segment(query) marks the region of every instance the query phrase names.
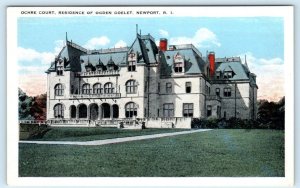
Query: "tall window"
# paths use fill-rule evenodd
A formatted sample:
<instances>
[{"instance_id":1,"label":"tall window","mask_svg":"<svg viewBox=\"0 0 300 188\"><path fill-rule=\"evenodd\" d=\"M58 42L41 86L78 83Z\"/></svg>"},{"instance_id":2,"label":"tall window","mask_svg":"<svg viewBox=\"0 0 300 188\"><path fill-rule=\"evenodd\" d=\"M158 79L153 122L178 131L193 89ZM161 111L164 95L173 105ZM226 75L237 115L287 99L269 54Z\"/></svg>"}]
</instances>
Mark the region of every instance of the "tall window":
<instances>
[{"instance_id":1,"label":"tall window","mask_svg":"<svg viewBox=\"0 0 300 188\"><path fill-rule=\"evenodd\" d=\"M70 114L71 118L76 118L76 106L75 105L71 105L70 108Z\"/></svg>"},{"instance_id":2,"label":"tall window","mask_svg":"<svg viewBox=\"0 0 300 188\"><path fill-rule=\"evenodd\" d=\"M126 92L129 93L136 93L137 88L136 81L134 80L130 80L126 82Z\"/></svg>"},{"instance_id":3,"label":"tall window","mask_svg":"<svg viewBox=\"0 0 300 188\"><path fill-rule=\"evenodd\" d=\"M183 103L183 116L186 117L193 117L193 103Z\"/></svg>"},{"instance_id":4,"label":"tall window","mask_svg":"<svg viewBox=\"0 0 300 188\"><path fill-rule=\"evenodd\" d=\"M125 116L128 118L130 118L134 116L137 116L137 106L134 102L130 102L126 104L125 109Z\"/></svg>"},{"instance_id":5,"label":"tall window","mask_svg":"<svg viewBox=\"0 0 300 188\"><path fill-rule=\"evenodd\" d=\"M82 94L91 94L91 91L90 84L84 84L82 87Z\"/></svg>"},{"instance_id":6,"label":"tall window","mask_svg":"<svg viewBox=\"0 0 300 188\"><path fill-rule=\"evenodd\" d=\"M210 117L212 114L212 107L213 106L209 105L207 107L207 117Z\"/></svg>"},{"instance_id":7,"label":"tall window","mask_svg":"<svg viewBox=\"0 0 300 188\"><path fill-rule=\"evenodd\" d=\"M129 61L128 64L128 71L131 72L136 71L136 62L134 61Z\"/></svg>"},{"instance_id":8,"label":"tall window","mask_svg":"<svg viewBox=\"0 0 300 188\"><path fill-rule=\"evenodd\" d=\"M63 66L57 66L57 72L56 70L57 76L62 76L63 74Z\"/></svg>"},{"instance_id":9,"label":"tall window","mask_svg":"<svg viewBox=\"0 0 300 188\"><path fill-rule=\"evenodd\" d=\"M224 97L231 97L231 88L224 88Z\"/></svg>"},{"instance_id":10,"label":"tall window","mask_svg":"<svg viewBox=\"0 0 300 188\"><path fill-rule=\"evenodd\" d=\"M216 90L215 91L217 96L220 96L220 88L216 88Z\"/></svg>"},{"instance_id":11,"label":"tall window","mask_svg":"<svg viewBox=\"0 0 300 188\"><path fill-rule=\"evenodd\" d=\"M93 85L93 94L98 94L102 93L102 91L101 84L99 83L97 83Z\"/></svg>"},{"instance_id":12,"label":"tall window","mask_svg":"<svg viewBox=\"0 0 300 188\"><path fill-rule=\"evenodd\" d=\"M166 83L166 93L172 93L172 83Z\"/></svg>"},{"instance_id":13,"label":"tall window","mask_svg":"<svg viewBox=\"0 0 300 188\"><path fill-rule=\"evenodd\" d=\"M111 82L109 82L105 84L104 87L104 93L113 93L114 91L114 90L113 86Z\"/></svg>"},{"instance_id":14,"label":"tall window","mask_svg":"<svg viewBox=\"0 0 300 188\"><path fill-rule=\"evenodd\" d=\"M160 83L158 83L157 88L157 92L160 93Z\"/></svg>"},{"instance_id":15,"label":"tall window","mask_svg":"<svg viewBox=\"0 0 300 188\"><path fill-rule=\"evenodd\" d=\"M186 93L191 93L191 82L186 82L185 87L186 85Z\"/></svg>"},{"instance_id":16,"label":"tall window","mask_svg":"<svg viewBox=\"0 0 300 188\"><path fill-rule=\"evenodd\" d=\"M166 117L174 117L174 104L170 103L167 103L163 105L163 116Z\"/></svg>"},{"instance_id":17,"label":"tall window","mask_svg":"<svg viewBox=\"0 0 300 188\"><path fill-rule=\"evenodd\" d=\"M54 107L54 117L57 118L64 118L64 110L63 105L59 103L58 105L57 103Z\"/></svg>"},{"instance_id":18,"label":"tall window","mask_svg":"<svg viewBox=\"0 0 300 188\"><path fill-rule=\"evenodd\" d=\"M54 88L55 94L55 96L60 96L64 95L64 89L62 84L56 84Z\"/></svg>"}]
</instances>

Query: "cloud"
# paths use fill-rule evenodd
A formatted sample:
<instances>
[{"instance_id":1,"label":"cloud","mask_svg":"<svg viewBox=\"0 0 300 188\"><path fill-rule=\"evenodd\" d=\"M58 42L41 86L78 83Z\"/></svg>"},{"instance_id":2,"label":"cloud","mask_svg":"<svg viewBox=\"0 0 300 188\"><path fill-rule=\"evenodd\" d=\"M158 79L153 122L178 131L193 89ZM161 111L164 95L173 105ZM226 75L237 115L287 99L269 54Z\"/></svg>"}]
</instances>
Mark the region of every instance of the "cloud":
<instances>
[{"instance_id":1,"label":"cloud","mask_svg":"<svg viewBox=\"0 0 300 188\"><path fill-rule=\"evenodd\" d=\"M88 49L96 49L100 47L102 47L110 43L110 42L109 38L105 36L100 36L102 37L95 37L91 39L84 45L82 46Z\"/></svg>"},{"instance_id":2,"label":"cloud","mask_svg":"<svg viewBox=\"0 0 300 188\"><path fill-rule=\"evenodd\" d=\"M27 48L17 47L17 58L18 62L22 61L27 62L36 61L40 64L49 64L54 60L55 56L55 54L51 52L39 52L33 49Z\"/></svg>"},{"instance_id":3,"label":"cloud","mask_svg":"<svg viewBox=\"0 0 300 188\"><path fill-rule=\"evenodd\" d=\"M162 37L168 37L169 35L168 31L161 29L160 28L159 33Z\"/></svg>"},{"instance_id":4,"label":"cloud","mask_svg":"<svg viewBox=\"0 0 300 188\"><path fill-rule=\"evenodd\" d=\"M197 30L193 37L188 37L184 36L176 37L170 39L170 44L192 44L199 48L206 48L214 46L220 47L221 45L217 37L213 32L206 28L201 28Z\"/></svg>"},{"instance_id":5,"label":"cloud","mask_svg":"<svg viewBox=\"0 0 300 188\"><path fill-rule=\"evenodd\" d=\"M31 96L35 96L46 92L46 88L47 78L46 74L29 74L25 75L19 75L19 86L27 95Z\"/></svg>"},{"instance_id":6,"label":"cloud","mask_svg":"<svg viewBox=\"0 0 300 188\"><path fill-rule=\"evenodd\" d=\"M127 45L127 43L125 41L121 40L119 40L114 46L115 48L126 47Z\"/></svg>"},{"instance_id":7,"label":"cloud","mask_svg":"<svg viewBox=\"0 0 300 188\"><path fill-rule=\"evenodd\" d=\"M240 55L243 63L245 60L245 54L247 59L247 63L251 72L255 73L257 76L257 84L259 88L258 91L258 99L267 99L271 101L276 101L280 100L284 95L285 97L284 84L284 63L282 59L280 58L273 58L269 59L263 58L257 58L250 52L245 53Z\"/></svg>"}]
</instances>

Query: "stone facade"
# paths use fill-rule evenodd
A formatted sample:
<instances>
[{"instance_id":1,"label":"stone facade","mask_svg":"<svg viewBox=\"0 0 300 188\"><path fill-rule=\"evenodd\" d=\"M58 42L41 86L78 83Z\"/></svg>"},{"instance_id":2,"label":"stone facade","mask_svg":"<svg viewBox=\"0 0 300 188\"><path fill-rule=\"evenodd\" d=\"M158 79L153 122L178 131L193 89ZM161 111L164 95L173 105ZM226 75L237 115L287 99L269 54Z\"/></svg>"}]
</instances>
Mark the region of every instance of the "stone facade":
<instances>
[{"instance_id":1,"label":"stone facade","mask_svg":"<svg viewBox=\"0 0 300 188\"><path fill-rule=\"evenodd\" d=\"M215 58L214 53L210 53L205 57L192 45L167 45L167 39L161 39L160 46L156 46L154 38L150 35L137 35L131 47L95 50L88 50L66 39L66 44L47 71L47 120L83 120L98 121L105 120L140 119L147 118L153 122L153 126L162 121L154 118L171 118L175 122L174 118L184 118L178 122L185 122L184 117L197 118L205 118L209 117L226 118L235 117L245 119L255 119L257 112L257 88L255 74L250 72L246 62L242 63L239 57L225 58ZM166 127L171 126L166 122Z\"/></svg>"}]
</instances>

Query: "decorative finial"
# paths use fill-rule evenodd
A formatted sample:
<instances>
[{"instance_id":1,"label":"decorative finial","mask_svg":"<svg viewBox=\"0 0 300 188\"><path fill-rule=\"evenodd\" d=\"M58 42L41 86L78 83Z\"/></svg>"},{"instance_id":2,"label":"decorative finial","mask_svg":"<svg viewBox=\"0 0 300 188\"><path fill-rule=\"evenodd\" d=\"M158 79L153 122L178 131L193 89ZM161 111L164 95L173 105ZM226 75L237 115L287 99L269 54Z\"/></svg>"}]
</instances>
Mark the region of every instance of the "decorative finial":
<instances>
[{"instance_id":1,"label":"decorative finial","mask_svg":"<svg viewBox=\"0 0 300 188\"><path fill-rule=\"evenodd\" d=\"M136 24L136 33L138 36L138 24Z\"/></svg>"},{"instance_id":2,"label":"decorative finial","mask_svg":"<svg viewBox=\"0 0 300 188\"><path fill-rule=\"evenodd\" d=\"M66 33L66 43L68 41L67 32Z\"/></svg>"}]
</instances>

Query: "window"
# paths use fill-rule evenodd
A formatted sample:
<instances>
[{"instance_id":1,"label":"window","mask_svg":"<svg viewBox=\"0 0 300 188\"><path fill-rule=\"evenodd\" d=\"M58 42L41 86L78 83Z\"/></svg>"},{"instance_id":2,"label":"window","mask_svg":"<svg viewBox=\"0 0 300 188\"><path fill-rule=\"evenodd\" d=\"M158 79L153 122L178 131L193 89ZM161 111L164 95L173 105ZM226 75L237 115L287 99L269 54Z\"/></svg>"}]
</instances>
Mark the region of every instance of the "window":
<instances>
[{"instance_id":1,"label":"window","mask_svg":"<svg viewBox=\"0 0 300 188\"><path fill-rule=\"evenodd\" d=\"M159 94L160 92L160 83L158 83L157 90Z\"/></svg>"},{"instance_id":2,"label":"window","mask_svg":"<svg viewBox=\"0 0 300 188\"><path fill-rule=\"evenodd\" d=\"M91 91L90 84L84 84L82 87L82 94L91 94Z\"/></svg>"},{"instance_id":3,"label":"window","mask_svg":"<svg viewBox=\"0 0 300 188\"><path fill-rule=\"evenodd\" d=\"M102 93L102 91L101 84L99 83L97 83L93 85L93 94L98 94Z\"/></svg>"},{"instance_id":4,"label":"window","mask_svg":"<svg viewBox=\"0 0 300 188\"><path fill-rule=\"evenodd\" d=\"M130 102L126 104L125 109L125 114L126 118L132 118L133 116L137 116L137 106L134 102Z\"/></svg>"},{"instance_id":5,"label":"window","mask_svg":"<svg viewBox=\"0 0 300 188\"><path fill-rule=\"evenodd\" d=\"M113 93L114 91L114 90L113 86L111 82L109 82L105 84L104 87L104 93Z\"/></svg>"},{"instance_id":6,"label":"window","mask_svg":"<svg viewBox=\"0 0 300 188\"><path fill-rule=\"evenodd\" d=\"M230 97L231 95L231 88L224 88L224 97Z\"/></svg>"},{"instance_id":7,"label":"window","mask_svg":"<svg viewBox=\"0 0 300 188\"><path fill-rule=\"evenodd\" d=\"M136 71L136 62L134 61L129 61L128 64L128 71L131 72Z\"/></svg>"},{"instance_id":8,"label":"window","mask_svg":"<svg viewBox=\"0 0 300 188\"><path fill-rule=\"evenodd\" d=\"M161 110L157 109L157 116L158 118L160 113L158 112Z\"/></svg>"},{"instance_id":9,"label":"window","mask_svg":"<svg viewBox=\"0 0 300 188\"><path fill-rule=\"evenodd\" d=\"M54 107L54 117L57 118L64 118L64 109L62 104L56 104Z\"/></svg>"},{"instance_id":10,"label":"window","mask_svg":"<svg viewBox=\"0 0 300 188\"><path fill-rule=\"evenodd\" d=\"M205 89L205 93L208 94L208 86L206 84Z\"/></svg>"},{"instance_id":11,"label":"window","mask_svg":"<svg viewBox=\"0 0 300 188\"><path fill-rule=\"evenodd\" d=\"M147 92L148 83L149 82L145 81L144 90L144 92Z\"/></svg>"},{"instance_id":12,"label":"window","mask_svg":"<svg viewBox=\"0 0 300 188\"><path fill-rule=\"evenodd\" d=\"M232 72L231 71L229 72L224 72L224 78L232 78L233 76Z\"/></svg>"},{"instance_id":13,"label":"window","mask_svg":"<svg viewBox=\"0 0 300 188\"><path fill-rule=\"evenodd\" d=\"M166 117L174 117L174 104L170 103L167 103L163 105L163 116Z\"/></svg>"},{"instance_id":14,"label":"window","mask_svg":"<svg viewBox=\"0 0 300 188\"><path fill-rule=\"evenodd\" d=\"M57 66L57 72L56 70L57 76L62 76L63 74L63 66Z\"/></svg>"},{"instance_id":15,"label":"window","mask_svg":"<svg viewBox=\"0 0 300 188\"><path fill-rule=\"evenodd\" d=\"M71 105L70 108L70 114L71 118L76 118L76 106L75 105Z\"/></svg>"},{"instance_id":16,"label":"window","mask_svg":"<svg viewBox=\"0 0 300 188\"><path fill-rule=\"evenodd\" d=\"M183 72L183 62L179 62L181 63L174 63L174 71L175 73L179 73Z\"/></svg>"},{"instance_id":17,"label":"window","mask_svg":"<svg viewBox=\"0 0 300 188\"><path fill-rule=\"evenodd\" d=\"M186 117L193 117L193 103L183 103L183 116Z\"/></svg>"},{"instance_id":18,"label":"window","mask_svg":"<svg viewBox=\"0 0 300 188\"><path fill-rule=\"evenodd\" d=\"M220 72L218 72L220 71L216 72L216 78L219 79L220 79Z\"/></svg>"},{"instance_id":19,"label":"window","mask_svg":"<svg viewBox=\"0 0 300 188\"><path fill-rule=\"evenodd\" d=\"M212 106L208 105L207 108L207 117L210 117L212 114Z\"/></svg>"},{"instance_id":20,"label":"window","mask_svg":"<svg viewBox=\"0 0 300 188\"><path fill-rule=\"evenodd\" d=\"M217 96L220 96L220 88L216 88L215 91Z\"/></svg>"},{"instance_id":21,"label":"window","mask_svg":"<svg viewBox=\"0 0 300 188\"><path fill-rule=\"evenodd\" d=\"M54 88L55 92L55 96L63 96L64 94L64 89L62 84L56 84Z\"/></svg>"},{"instance_id":22,"label":"window","mask_svg":"<svg viewBox=\"0 0 300 188\"><path fill-rule=\"evenodd\" d=\"M186 82L186 93L191 93L191 82Z\"/></svg>"},{"instance_id":23,"label":"window","mask_svg":"<svg viewBox=\"0 0 300 188\"><path fill-rule=\"evenodd\" d=\"M126 93L136 93L137 88L136 81L134 80L130 80L126 82Z\"/></svg>"},{"instance_id":24,"label":"window","mask_svg":"<svg viewBox=\"0 0 300 188\"><path fill-rule=\"evenodd\" d=\"M172 93L172 84L170 83L166 83L166 93Z\"/></svg>"}]
</instances>

